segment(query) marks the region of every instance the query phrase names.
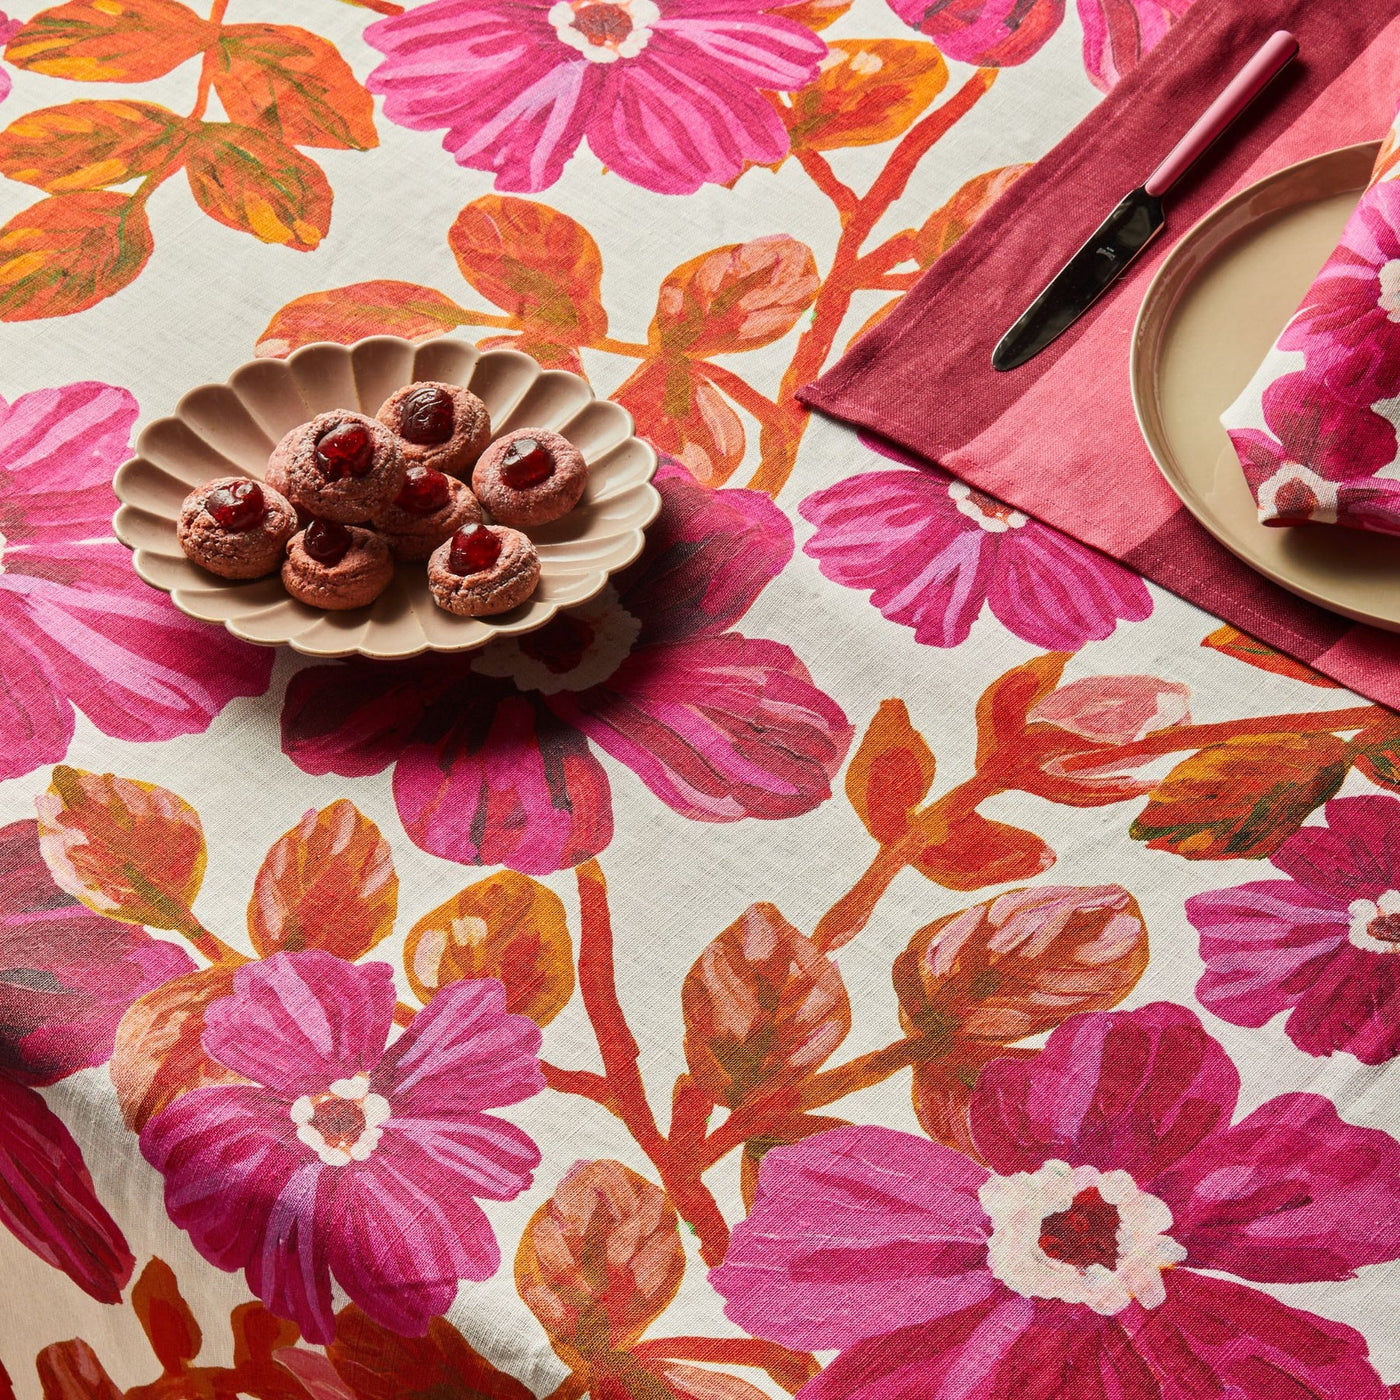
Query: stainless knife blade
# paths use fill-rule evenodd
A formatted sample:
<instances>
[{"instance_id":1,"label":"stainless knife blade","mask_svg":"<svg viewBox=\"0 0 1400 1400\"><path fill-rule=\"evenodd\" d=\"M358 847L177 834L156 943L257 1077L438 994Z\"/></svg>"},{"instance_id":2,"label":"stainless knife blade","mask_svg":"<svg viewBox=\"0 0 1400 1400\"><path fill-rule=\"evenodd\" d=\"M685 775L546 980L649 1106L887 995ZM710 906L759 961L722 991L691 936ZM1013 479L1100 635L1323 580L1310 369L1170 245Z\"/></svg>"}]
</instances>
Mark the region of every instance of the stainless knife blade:
<instances>
[{"instance_id":1,"label":"stainless knife blade","mask_svg":"<svg viewBox=\"0 0 1400 1400\"><path fill-rule=\"evenodd\" d=\"M993 369L1005 372L1026 363L1070 327L1123 273L1166 224L1162 199L1140 187L1129 193L1055 276L998 343L992 355Z\"/></svg>"}]
</instances>

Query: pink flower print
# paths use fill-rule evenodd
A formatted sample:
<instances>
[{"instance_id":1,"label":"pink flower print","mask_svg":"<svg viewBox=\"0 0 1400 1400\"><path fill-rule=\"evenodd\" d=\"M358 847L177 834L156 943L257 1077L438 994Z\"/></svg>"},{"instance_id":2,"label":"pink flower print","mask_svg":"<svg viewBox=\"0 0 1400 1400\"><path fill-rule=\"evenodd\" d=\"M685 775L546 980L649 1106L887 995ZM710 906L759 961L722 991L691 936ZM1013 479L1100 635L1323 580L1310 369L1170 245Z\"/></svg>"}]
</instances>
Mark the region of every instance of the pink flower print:
<instances>
[{"instance_id":1,"label":"pink flower print","mask_svg":"<svg viewBox=\"0 0 1400 1400\"><path fill-rule=\"evenodd\" d=\"M103 1064L111 1057L118 1022L134 1000L174 977L194 969L194 963L179 946L152 937L144 928L95 915L71 896L58 889L40 853L35 822L29 819L0 828L0 1073L26 1084L48 1085L82 1068Z\"/></svg>"},{"instance_id":2,"label":"pink flower print","mask_svg":"<svg viewBox=\"0 0 1400 1400\"><path fill-rule=\"evenodd\" d=\"M75 705L104 733L128 741L154 741L203 731L233 697L265 692L270 679L273 655L178 613L168 599L141 581L132 570L129 552L111 537L111 476L125 456L138 405L126 390L98 383L76 383L0 401L0 674L0 780L61 760L73 735Z\"/></svg>"},{"instance_id":3,"label":"pink flower print","mask_svg":"<svg viewBox=\"0 0 1400 1400\"><path fill-rule=\"evenodd\" d=\"M948 58L981 66L1008 67L1027 62L1053 36L1064 20L1066 0L890 0L891 9L907 24L933 39Z\"/></svg>"},{"instance_id":4,"label":"pink flower print","mask_svg":"<svg viewBox=\"0 0 1400 1400\"><path fill-rule=\"evenodd\" d=\"M965 641L984 606L1017 637L1049 650L1073 650L1110 635L1119 620L1140 620L1151 614L1151 597L1142 579L1121 565L977 491L939 469L921 466L873 472L845 479L804 499L798 509L817 529L804 546L826 577L846 587L870 592L872 604L889 620L913 629L916 641L928 646L953 647Z\"/></svg>"},{"instance_id":5,"label":"pink flower print","mask_svg":"<svg viewBox=\"0 0 1400 1400\"><path fill-rule=\"evenodd\" d=\"M1153 1400L1208 1394L1247 1400L1386 1400L1361 1335L1248 1286L1347 1279L1359 1268L1400 1257L1400 1145L1380 1131L1352 1126L1321 1096L1297 1092L1270 1099L1232 1126L1240 1082L1232 1061L1186 1008L1158 1003L1130 1012L1084 1014L1067 1020L1032 1058L996 1060L984 1070L971 1099L971 1129L985 1167L943 1146L897 1131L864 1125L839 1128L765 1153L752 1211L736 1228L724 1264L710 1275L736 1325L799 1350L838 1348L841 1354L802 1390L803 1400L898 1400L957 1395Z\"/></svg>"},{"instance_id":6,"label":"pink flower print","mask_svg":"<svg viewBox=\"0 0 1400 1400\"><path fill-rule=\"evenodd\" d=\"M1306 373L1339 400L1364 408L1400 393L1400 336L1395 332L1400 319L1400 183L1386 179L1368 189L1345 228L1341 241L1309 290L1307 300L1277 341L1280 349L1304 352Z\"/></svg>"},{"instance_id":7,"label":"pink flower print","mask_svg":"<svg viewBox=\"0 0 1400 1400\"><path fill-rule=\"evenodd\" d=\"M283 749L306 772L360 776L394 765L394 794L404 826L416 844L438 856L470 864L502 864L538 875L574 865L605 848L612 835L611 792L593 745L628 767L668 806L693 820L785 819L811 810L828 797L852 730L837 703L816 687L802 662L785 645L742 635L732 628L792 555L791 525L766 496L749 490L703 488L675 463L665 462L656 479L664 504L642 556L594 602L559 616L540 631L494 643L472 656L435 655L399 665L352 661L302 670L289 686L283 716Z\"/></svg>"},{"instance_id":8,"label":"pink flower print","mask_svg":"<svg viewBox=\"0 0 1400 1400\"><path fill-rule=\"evenodd\" d=\"M1084 66L1092 83L1102 91L1108 91L1148 54L1190 7L1192 0L1078 0L1078 10L1083 31Z\"/></svg>"},{"instance_id":9,"label":"pink flower print","mask_svg":"<svg viewBox=\"0 0 1400 1400\"><path fill-rule=\"evenodd\" d=\"M121 1230L97 1197L81 1150L64 1123L47 1105L38 1091L15 1082L0 1068L0 1224L42 1260L68 1275L78 1287L102 1304L119 1304L135 1260Z\"/></svg>"},{"instance_id":10,"label":"pink flower print","mask_svg":"<svg viewBox=\"0 0 1400 1400\"><path fill-rule=\"evenodd\" d=\"M0 51L8 42L23 26L22 21L9 19L4 12L0 10ZM11 80L7 72L0 68L0 101L4 100L11 90Z\"/></svg>"},{"instance_id":11,"label":"pink flower print","mask_svg":"<svg viewBox=\"0 0 1400 1400\"><path fill-rule=\"evenodd\" d=\"M206 1053L249 1082L192 1089L151 1119L141 1133L142 1152L165 1177L166 1210L208 1260L228 1272L243 1268L249 1288L273 1311L295 1321L308 1341L326 1343L333 1337L331 1277L369 1316L394 1331L417 1336L452 1303L460 1280L485 1280L500 1266L499 1247L478 1199L512 1200L528 1187L541 1154L523 1130L484 1110L520 1102L544 1087L537 1059L540 1032L531 1020L505 1012L505 989L494 979L459 981L441 990L398 1039L386 1045L396 1001L392 970L386 963L349 964L321 951L282 953L238 969L231 996L211 1003L202 1040Z\"/></svg>"},{"instance_id":12,"label":"pink flower print","mask_svg":"<svg viewBox=\"0 0 1400 1400\"><path fill-rule=\"evenodd\" d=\"M1375 412L1337 399L1305 370L1273 380L1263 392L1262 407L1266 430L1233 427L1227 430L1259 508L1260 523L1277 526L1336 522L1385 531L1400 532L1400 482L1375 475L1395 458L1397 442L1394 424Z\"/></svg>"},{"instance_id":13,"label":"pink flower print","mask_svg":"<svg viewBox=\"0 0 1400 1400\"><path fill-rule=\"evenodd\" d=\"M1186 916L1199 932L1205 970L1196 994L1209 1011L1234 1024L1259 1028L1286 1010L1285 1033L1299 1049L1319 1057L1345 1050L1366 1064L1380 1064L1400 1054L1400 799L1378 796L1333 798L1325 807L1326 826L1303 826L1269 858L1288 879L1253 882L1192 897L1186 901Z\"/></svg>"},{"instance_id":14,"label":"pink flower print","mask_svg":"<svg viewBox=\"0 0 1400 1400\"><path fill-rule=\"evenodd\" d=\"M433 0L366 29L365 39L386 57L367 79L370 90L383 95L388 119L414 130L446 129L443 145L464 167L492 171L501 190L538 191L553 184L583 139L602 164L636 185L664 194L690 194L706 183L727 183L750 163L769 164L786 157L790 145L785 125L765 93L797 89L813 79L827 46L806 27L771 11L765 0Z\"/></svg>"}]
</instances>

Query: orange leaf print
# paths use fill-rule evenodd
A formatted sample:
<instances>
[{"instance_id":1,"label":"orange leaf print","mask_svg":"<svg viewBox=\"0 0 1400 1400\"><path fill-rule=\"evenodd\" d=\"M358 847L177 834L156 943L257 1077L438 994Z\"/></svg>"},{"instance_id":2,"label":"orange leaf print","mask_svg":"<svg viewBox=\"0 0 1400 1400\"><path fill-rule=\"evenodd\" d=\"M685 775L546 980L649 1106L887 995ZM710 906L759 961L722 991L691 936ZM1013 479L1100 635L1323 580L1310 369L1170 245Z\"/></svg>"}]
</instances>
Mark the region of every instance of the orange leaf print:
<instances>
[{"instance_id":1,"label":"orange leaf print","mask_svg":"<svg viewBox=\"0 0 1400 1400\"><path fill-rule=\"evenodd\" d=\"M611 396L635 418L639 432L660 451L679 459L699 482L712 487L722 486L744 460L745 434L740 418L718 389L697 374L683 357L667 357L646 362Z\"/></svg>"},{"instance_id":2,"label":"orange leaf print","mask_svg":"<svg viewBox=\"0 0 1400 1400\"><path fill-rule=\"evenodd\" d=\"M207 122L191 137L187 150L186 171L192 193L203 211L228 227L251 234L265 242L285 245L302 252L315 249L329 229L333 193L321 167L282 141L255 128L239 124Z\"/></svg>"},{"instance_id":3,"label":"orange leaf print","mask_svg":"<svg viewBox=\"0 0 1400 1400\"><path fill-rule=\"evenodd\" d=\"M247 913L250 938L259 956L319 948L351 961L361 956L392 931L397 909L399 883L389 846L376 825L344 798L319 811L309 810L300 823L272 845L257 874Z\"/></svg>"},{"instance_id":4,"label":"orange leaf print","mask_svg":"<svg viewBox=\"0 0 1400 1400\"><path fill-rule=\"evenodd\" d=\"M658 352L704 358L714 354L755 349L773 342L789 332L812 303L821 284L812 250L784 233L714 249L677 267L663 280L648 338Z\"/></svg>"},{"instance_id":5,"label":"orange leaf print","mask_svg":"<svg viewBox=\"0 0 1400 1400\"><path fill-rule=\"evenodd\" d=\"M529 325L545 338L576 346L605 333L608 319L600 298L602 257L592 236L577 221L541 203L510 196L487 195L463 207L449 232L447 240L465 280L487 300Z\"/></svg>"},{"instance_id":6,"label":"orange leaf print","mask_svg":"<svg viewBox=\"0 0 1400 1400\"><path fill-rule=\"evenodd\" d=\"M373 334L391 334L417 341L441 335L462 324L467 313L442 293L421 285L393 280L374 280L301 296L277 310L259 339L255 353L262 357L282 357L303 345L323 340L347 344Z\"/></svg>"},{"instance_id":7,"label":"orange leaf print","mask_svg":"<svg viewBox=\"0 0 1400 1400\"><path fill-rule=\"evenodd\" d=\"M152 1116L186 1091L203 1085L239 1082L238 1076L206 1056L201 1042L205 1012L210 1003L232 992L233 970L217 966L180 975L136 1000L119 1021L109 1072L126 1126L138 1132Z\"/></svg>"},{"instance_id":8,"label":"orange leaf print","mask_svg":"<svg viewBox=\"0 0 1400 1400\"><path fill-rule=\"evenodd\" d=\"M905 704L900 698L883 700L846 772L846 791L851 804L871 835L884 846L898 839L907 829L910 812L927 796L935 777L935 757L924 739L911 725Z\"/></svg>"},{"instance_id":9,"label":"orange leaf print","mask_svg":"<svg viewBox=\"0 0 1400 1400\"><path fill-rule=\"evenodd\" d=\"M832 41L816 80L776 103L790 133L793 148L823 150L882 143L898 137L916 120L946 86L949 70L936 44L918 39L838 39Z\"/></svg>"},{"instance_id":10,"label":"orange leaf print","mask_svg":"<svg viewBox=\"0 0 1400 1400\"><path fill-rule=\"evenodd\" d=\"M122 1392L112 1380L91 1346L80 1338L48 1345L37 1354L35 1362L44 1400L122 1400Z\"/></svg>"},{"instance_id":11,"label":"orange leaf print","mask_svg":"<svg viewBox=\"0 0 1400 1400\"><path fill-rule=\"evenodd\" d=\"M766 1091L799 1082L814 1073L842 1042L851 1027L850 1001L836 965L768 903L752 905L708 945L689 971L682 986L685 1055L691 1075L715 1102L735 1108L754 1090Z\"/></svg>"},{"instance_id":12,"label":"orange leaf print","mask_svg":"<svg viewBox=\"0 0 1400 1400\"><path fill-rule=\"evenodd\" d=\"M433 1318L424 1337L403 1336L380 1325L352 1304L336 1315L335 1337L325 1352L341 1379L358 1400L532 1400L532 1391L480 1355L445 1318Z\"/></svg>"},{"instance_id":13,"label":"orange leaf print","mask_svg":"<svg viewBox=\"0 0 1400 1400\"><path fill-rule=\"evenodd\" d=\"M945 204L931 214L914 236L915 257L921 267L927 267L957 242L1001 195L1023 174L1031 168L1028 163L996 169L974 177L963 184Z\"/></svg>"},{"instance_id":14,"label":"orange leaf print","mask_svg":"<svg viewBox=\"0 0 1400 1400\"><path fill-rule=\"evenodd\" d=\"M69 80L108 82L145 82L162 76L205 49L217 36L217 27L177 0L74 0L35 14L9 41L3 57L17 67Z\"/></svg>"},{"instance_id":15,"label":"orange leaf print","mask_svg":"<svg viewBox=\"0 0 1400 1400\"><path fill-rule=\"evenodd\" d=\"M142 102L111 100L83 100L25 113L0 134L0 173L13 180L31 184L52 193L97 189L171 168L188 127L186 120L163 106Z\"/></svg>"},{"instance_id":16,"label":"orange leaf print","mask_svg":"<svg viewBox=\"0 0 1400 1400\"><path fill-rule=\"evenodd\" d=\"M406 941L404 960L409 981L420 1000L426 1003L443 987L458 980L493 977L505 985L507 1011L531 1017L540 1027L548 1024L565 1007L574 990L573 951L562 902L547 886L527 876L506 869L469 886L415 922Z\"/></svg>"},{"instance_id":17,"label":"orange leaf print","mask_svg":"<svg viewBox=\"0 0 1400 1400\"><path fill-rule=\"evenodd\" d=\"M825 29L851 9L854 0L798 0L798 3L784 5L771 9L771 13L790 19L815 31Z\"/></svg>"},{"instance_id":18,"label":"orange leaf print","mask_svg":"<svg viewBox=\"0 0 1400 1400\"><path fill-rule=\"evenodd\" d=\"M202 882L207 854L201 824L195 809L171 791L150 783L60 765L53 770L50 789L36 798L40 849L57 886L101 915L156 928L180 928L188 924L190 908Z\"/></svg>"},{"instance_id":19,"label":"orange leaf print","mask_svg":"<svg viewBox=\"0 0 1400 1400\"><path fill-rule=\"evenodd\" d=\"M1004 882L1033 878L1055 863L1055 853L1040 837L1022 828L988 819L973 811L946 822L934 812L920 825L930 842L909 862L925 877L948 889L969 891Z\"/></svg>"},{"instance_id":20,"label":"orange leaf print","mask_svg":"<svg viewBox=\"0 0 1400 1400\"><path fill-rule=\"evenodd\" d=\"M82 191L50 197L13 216L0 230L0 320L11 322L69 315L80 312L126 287L140 272L152 252L151 232L143 205L131 196L111 191Z\"/></svg>"},{"instance_id":21,"label":"orange leaf print","mask_svg":"<svg viewBox=\"0 0 1400 1400\"><path fill-rule=\"evenodd\" d=\"M576 347L540 338L527 332L519 334L507 334L483 337L476 342L479 349L504 348L517 349L532 356L544 367L564 369L587 378L581 358Z\"/></svg>"},{"instance_id":22,"label":"orange leaf print","mask_svg":"<svg viewBox=\"0 0 1400 1400\"><path fill-rule=\"evenodd\" d=\"M987 765L995 753L1001 750L1016 750L1022 747L1030 710L1055 689L1071 653L1047 653L1004 673L989 685L979 698L976 709L978 735L976 762L979 769Z\"/></svg>"},{"instance_id":23,"label":"orange leaf print","mask_svg":"<svg viewBox=\"0 0 1400 1400\"><path fill-rule=\"evenodd\" d=\"M227 116L233 122L260 128L290 145L363 150L378 146L372 99L333 44L310 31L291 25L239 24L221 28L212 83Z\"/></svg>"},{"instance_id":24,"label":"orange leaf print","mask_svg":"<svg viewBox=\"0 0 1400 1400\"><path fill-rule=\"evenodd\" d=\"M1338 792L1348 770L1350 753L1346 743L1329 733L1281 733L1237 736L1193 754L1174 767L1152 793L1129 831L1133 839L1145 841L1151 849L1170 850L1189 859L1230 859L1268 856L1299 828L1308 815Z\"/></svg>"},{"instance_id":25,"label":"orange leaf print","mask_svg":"<svg viewBox=\"0 0 1400 1400\"><path fill-rule=\"evenodd\" d=\"M1205 637L1201 644L1259 669L1322 688L1340 688L1339 683L1291 657L1225 623Z\"/></svg>"},{"instance_id":26,"label":"orange leaf print","mask_svg":"<svg viewBox=\"0 0 1400 1400\"><path fill-rule=\"evenodd\" d=\"M905 1032L940 1042L950 1037L1005 1045L1054 1028L1069 1015L1107 1009L1123 1000L1142 975L1148 960L1148 935L1138 903L1119 885L1081 887L1048 885L1010 891L958 913L944 916L918 930L894 963L893 980Z\"/></svg>"},{"instance_id":27,"label":"orange leaf print","mask_svg":"<svg viewBox=\"0 0 1400 1400\"><path fill-rule=\"evenodd\" d=\"M556 1352L572 1367L589 1358L627 1350L674 1299L686 1268L676 1212L663 1191L620 1162L606 1160L576 1163L526 1225L515 1259L516 1290L546 1331Z\"/></svg>"},{"instance_id":28,"label":"orange leaf print","mask_svg":"<svg viewBox=\"0 0 1400 1400\"><path fill-rule=\"evenodd\" d=\"M680 1400L765 1400L766 1392L749 1382L731 1374L677 1361L664 1360L651 1363L649 1368L662 1383L666 1392Z\"/></svg>"},{"instance_id":29,"label":"orange leaf print","mask_svg":"<svg viewBox=\"0 0 1400 1400\"><path fill-rule=\"evenodd\" d=\"M202 1333L179 1289L173 1270L158 1257L152 1257L133 1286L130 1301L156 1357L165 1373L177 1373L198 1355L202 1344Z\"/></svg>"}]
</instances>

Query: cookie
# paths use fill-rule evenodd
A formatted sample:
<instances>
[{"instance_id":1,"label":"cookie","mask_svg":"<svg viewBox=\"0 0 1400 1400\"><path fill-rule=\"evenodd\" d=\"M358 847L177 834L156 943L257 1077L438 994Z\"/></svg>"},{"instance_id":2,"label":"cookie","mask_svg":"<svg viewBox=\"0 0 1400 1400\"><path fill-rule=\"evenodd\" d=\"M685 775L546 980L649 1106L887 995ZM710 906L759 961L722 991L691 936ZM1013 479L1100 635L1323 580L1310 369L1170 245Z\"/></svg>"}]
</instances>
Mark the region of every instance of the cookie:
<instances>
[{"instance_id":1,"label":"cookie","mask_svg":"<svg viewBox=\"0 0 1400 1400\"><path fill-rule=\"evenodd\" d=\"M399 495L404 479L405 467L398 439L378 421L345 409L324 413L296 429L279 443L268 463L274 479L285 480L288 499L316 519L348 524L364 522Z\"/></svg>"},{"instance_id":2,"label":"cookie","mask_svg":"<svg viewBox=\"0 0 1400 1400\"><path fill-rule=\"evenodd\" d=\"M215 479L191 492L183 501L176 531L180 547L188 558L214 575L232 579L256 579L276 571L285 547L297 528L295 511L282 494L249 478L232 476Z\"/></svg>"},{"instance_id":3,"label":"cookie","mask_svg":"<svg viewBox=\"0 0 1400 1400\"><path fill-rule=\"evenodd\" d=\"M524 535L512 529L469 524L433 552L428 563L428 585L436 605L455 615L477 617L504 613L524 603L534 592L540 579L540 560L533 543Z\"/></svg>"},{"instance_id":4,"label":"cookie","mask_svg":"<svg viewBox=\"0 0 1400 1400\"><path fill-rule=\"evenodd\" d=\"M372 523L388 544L395 558L407 561L425 561L435 548L450 538L457 529L469 524L480 524L483 518L479 505L466 483L429 468L415 466L408 469L404 486L396 500L376 514Z\"/></svg>"},{"instance_id":5,"label":"cookie","mask_svg":"<svg viewBox=\"0 0 1400 1400\"><path fill-rule=\"evenodd\" d=\"M377 420L398 436L406 465L423 465L453 476L464 477L490 441L490 416L483 402L466 388L442 382L422 381L399 388L379 409Z\"/></svg>"},{"instance_id":6,"label":"cookie","mask_svg":"<svg viewBox=\"0 0 1400 1400\"><path fill-rule=\"evenodd\" d=\"M318 519L291 539L282 569L282 580L289 594L299 601L322 610L347 610L362 607L374 601L393 579L394 567L387 543L370 530Z\"/></svg>"},{"instance_id":7,"label":"cookie","mask_svg":"<svg viewBox=\"0 0 1400 1400\"><path fill-rule=\"evenodd\" d=\"M579 502L587 484L588 470L581 453L573 444L558 434L543 429L525 428L509 432L491 444L477 462L472 474L473 491L495 522L514 527L546 524L567 514Z\"/></svg>"}]
</instances>

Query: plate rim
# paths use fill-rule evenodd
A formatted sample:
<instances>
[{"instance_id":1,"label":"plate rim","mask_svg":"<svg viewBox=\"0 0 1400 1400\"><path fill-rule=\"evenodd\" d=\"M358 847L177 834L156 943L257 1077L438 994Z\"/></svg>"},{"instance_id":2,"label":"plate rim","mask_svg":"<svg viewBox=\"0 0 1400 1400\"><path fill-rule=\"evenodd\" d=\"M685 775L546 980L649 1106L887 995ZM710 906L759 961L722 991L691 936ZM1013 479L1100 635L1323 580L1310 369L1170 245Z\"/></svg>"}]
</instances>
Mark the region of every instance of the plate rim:
<instances>
[{"instance_id":1,"label":"plate rim","mask_svg":"<svg viewBox=\"0 0 1400 1400\"><path fill-rule=\"evenodd\" d=\"M645 549L647 533L664 503L655 482L660 460L656 448L636 431L635 418L627 407L610 399L601 399L588 380L572 370L545 366L533 356L515 346L482 347L457 335L447 334L415 340L389 334L373 334L348 343L326 340L311 341L282 356L256 356L235 366L222 381L197 384L181 392L172 411L144 422L136 436L130 454L114 472L110 484L118 503L111 517L112 534L132 555L133 570L145 585L166 594L179 613L211 626L222 626L229 634L251 645L287 648L303 656L326 659L360 655L372 660L405 660L428 653L461 654L480 649L498 638L520 637L548 625L561 611L584 605L602 593L615 574L635 563ZM408 354L414 362L424 346L450 344L469 354L472 373L484 358L533 367L535 377L547 373L574 381L587 392L589 402L606 402L624 417L629 435L608 451L613 452L634 442L642 450L646 463L645 475L633 487L646 495L641 523L632 528L625 554L602 570L585 595L544 605L538 617L505 626L486 619L463 619L486 627L458 643L424 642L410 650L388 651L361 640L349 646L305 645L299 633L274 640L245 636L238 616L212 617L182 601L178 586L155 581L144 566L150 551L127 536L123 514L146 510L123 494L123 478L143 469L162 470L143 451L150 433L173 422L188 425L180 409L194 395L210 389L227 389L241 397L234 379L251 369L270 362L288 364L309 354L331 352L348 357L368 343L379 343Z\"/></svg>"},{"instance_id":2,"label":"plate rim","mask_svg":"<svg viewBox=\"0 0 1400 1400\"><path fill-rule=\"evenodd\" d=\"M1169 463L1175 456L1161 444L1165 435L1152 420L1148 398L1156 403L1157 353L1177 306L1190 281L1185 279L1160 316L1163 332L1149 333L1148 320L1156 318L1156 303L1170 295L1182 261L1242 206L1279 184L1292 182L1310 169L1368 155L1371 165L1383 142L1370 139L1316 153L1259 178L1212 208L1186 231L1166 255L1145 290L1135 318L1129 344L1128 377L1135 422L1154 464L1176 499L1215 540L1249 568L1293 594L1329 612L1388 631L1400 631L1400 616L1390 618L1338 600L1236 546L1212 512L1200 507L1179 489ZM1280 206L1258 217L1273 217L1297 204Z\"/></svg>"}]
</instances>

